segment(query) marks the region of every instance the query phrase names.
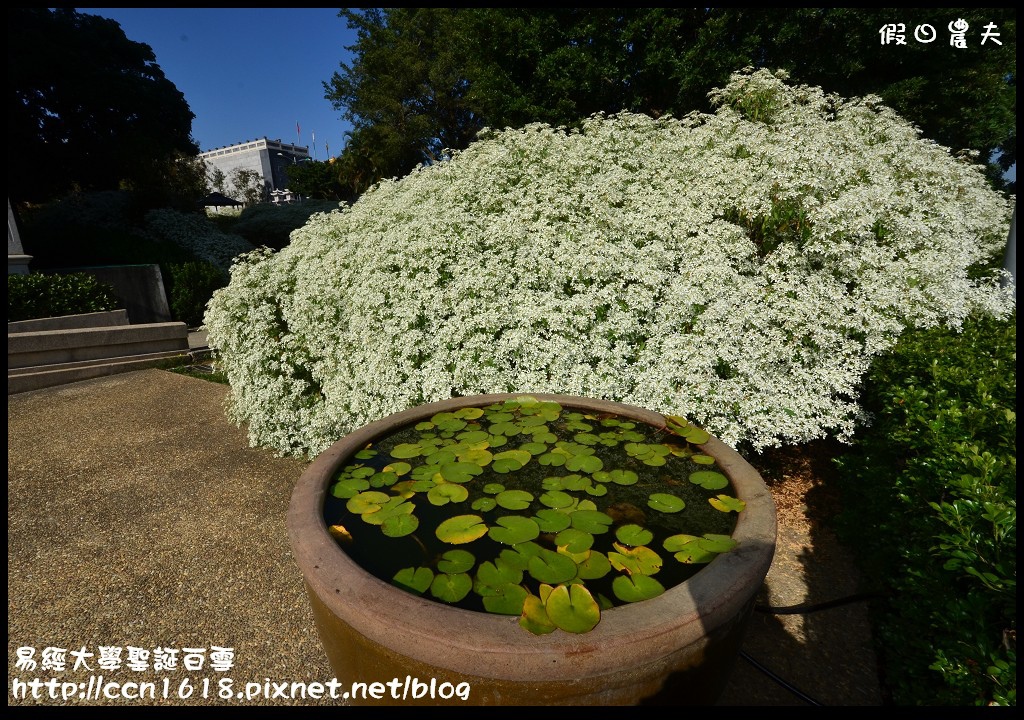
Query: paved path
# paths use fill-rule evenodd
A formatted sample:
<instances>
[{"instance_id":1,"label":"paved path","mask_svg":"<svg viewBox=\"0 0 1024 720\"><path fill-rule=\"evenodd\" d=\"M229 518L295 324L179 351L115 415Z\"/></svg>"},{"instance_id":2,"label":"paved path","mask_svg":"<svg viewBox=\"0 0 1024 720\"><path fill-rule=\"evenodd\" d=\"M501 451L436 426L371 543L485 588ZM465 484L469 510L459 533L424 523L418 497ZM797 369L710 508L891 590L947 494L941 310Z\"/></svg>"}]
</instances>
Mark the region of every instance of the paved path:
<instances>
[{"instance_id":1,"label":"paved path","mask_svg":"<svg viewBox=\"0 0 1024 720\"><path fill-rule=\"evenodd\" d=\"M222 412L226 386L155 369L107 377L8 397L8 660L10 678L61 676L62 680L87 682L90 674L121 682L167 678L173 691L184 678L230 678L235 682L325 681L333 677L317 637L299 573L290 553L285 517L292 486L305 465L249 447L244 432L229 423ZM879 704L863 607L847 607L803 617L756 616L744 649L820 701L830 704ZM784 527L766 590L766 600L778 605L826 599L855 588L848 561L827 546L828 536L790 536ZM103 670L98 666L99 646L154 648L234 648L234 665L228 672L153 671ZM728 705L799 705L804 703L740 659L721 704ZM18 647L35 648L36 656L50 646L97 653L90 661L93 671L21 671L15 665ZM214 686L205 703L197 691L189 700L147 701L69 699L67 704L207 704L216 702Z\"/></svg>"}]
</instances>

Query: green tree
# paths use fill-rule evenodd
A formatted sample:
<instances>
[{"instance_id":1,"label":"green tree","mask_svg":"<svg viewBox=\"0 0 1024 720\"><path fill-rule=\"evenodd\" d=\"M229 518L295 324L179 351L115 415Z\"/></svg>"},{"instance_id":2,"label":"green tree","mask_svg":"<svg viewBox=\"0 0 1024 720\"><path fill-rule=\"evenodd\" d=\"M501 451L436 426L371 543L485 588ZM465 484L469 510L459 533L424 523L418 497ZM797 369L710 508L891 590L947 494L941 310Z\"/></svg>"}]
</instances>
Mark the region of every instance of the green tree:
<instances>
[{"instance_id":1,"label":"green tree","mask_svg":"<svg viewBox=\"0 0 1024 720\"><path fill-rule=\"evenodd\" d=\"M150 46L129 40L117 22L65 8L13 8L8 11L8 95L9 111L8 192L14 200L43 202L76 190L136 189L149 192L162 190L182 174L181 158L195 156L198 150L190 135L193 115L181 92L165 77Z\"/></svg>"},{"instance_id":2,"label":"green tree","mask_svg":"<svg viewBox=\"0 0 1024 720\"><path fill-rule=\"evenodd\" d=\"M482 127L520 127L533 121L569 126L596 112L634 111L654 116L708 110L707 92L728 82L730 73L745 66L786 69L794 82L820 86L845 97L874 94L920 128L925 136L951 148L977 150L984 162L998 149L1003 170L1015 162L1015 10L1006 8L783 8L761 9L725 8L390 8L340 12L357 34L353 61L324 84L327 96L354 126L353 138L364 142L342 153L347 163L378 178L405 174L419 163L435 161L446 148L464 149ZM906 45L882 45L879 30L889 22L906 25ZM950 47L948 24L962 18L969 26L966 48ZM925 23L939 33L934 43L916 42L913 29ZM991 23L1001 45L990 39L982 45L982 34ZM367 139L372 138L374 163L367 163Z\"/></svg>"},{"instance_id":3,"label":"green tree","mask_svg":"<svg viewBox=\"0 0 1024 720\"><path fill-rule=\"evenodd\" d=\"M288 189L308 198L327 200L342 200L343 191L339 179L339 168L335 167L335 162L332 158L329 162L305 161L287 166L286 171Z\"/></svg>"},{"instance_id":4,"label":"green tree","mask_svg":"<svg viewBox=\"0 0 1024 720\"><path fill-rule=\"evenodd\" d=\"M250 206L264 201L268 198L268 189L262 175L253 169L238 168L231 175L231 183L234 195Z\"/></svg>"}]
</instances>

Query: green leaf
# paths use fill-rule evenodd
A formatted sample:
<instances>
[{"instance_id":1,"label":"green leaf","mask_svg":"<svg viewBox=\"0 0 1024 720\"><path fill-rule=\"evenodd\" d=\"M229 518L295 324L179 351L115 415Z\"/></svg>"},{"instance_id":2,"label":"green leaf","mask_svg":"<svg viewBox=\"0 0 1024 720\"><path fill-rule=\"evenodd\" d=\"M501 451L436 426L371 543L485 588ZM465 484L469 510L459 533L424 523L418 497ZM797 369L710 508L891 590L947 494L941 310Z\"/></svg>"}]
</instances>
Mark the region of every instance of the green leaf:
<instances>
[{"instance_id":1,"label":"green leaf","mask_svg":"<svg viewBox=\"0 0 1024 720\"><path fill-rule=\"evenodd\" d=\"M476 500L471 504L471 508L480 512L486 512L494 509L497 505L496 501L493 498L485 497Z\"/></svg>"},{"instance_id":2,"label":"green leaf","mask_svg":"<svg viewBox=\"0 0 1024 720\"><path fill-rule=\"evenodd\" d=\"M354 458L359 459L370 459L374 457L378 454L377 450L365 448L355 453Z\"/></svg>"},{"instance_id":3,"label":"green leaf","mask_svg":"<svg viewBox=\"0 0 1024 720\"><path fill-rule=\"evenodd\" d=\"M495 499L497 504L502 507L509 510L520 510L528 508L533 500L533 496L528 492L521 490L507 490L498 494Z\"/></svg>"},{"instance_id":4,"label":"green leaf","mask_svg":"<svg viewBox=\"0 0 1024 720\"><path fill-rule=\"evenodd\" d=\"M450 462L441 466L440 472L445 481L452 483L464 483L469 481L474 477L482 473L482 467L476 463L466 462Z\"/></svg>"},{"instance_id":5,"label":"green leaf","mask_svg":"<svg viewBox=\"0 0 1024 720\"><path fill-rule=\"evenodd\" d=\"M455 574L467 572L474 566L476 559L474 555L468 551L459 549L455 549L444 552L438 562L437 567L440 572L448 574Z\"/></svg>"},{"instance_id":6,"label":"green leaf","mask_svg":"<svg viewBox=\"0 0 1024 720\"><path fill-rule=\"evenodd\" d=\"M574 501L573 497L562 491L548 491L541 495L539 499L541 503L550 508L557 509L572 506Z\"/></svg>"},{"instance_id":7,"label":"green leaf","mask_svg":"<svg viewBox=\"0 0 1024 720\"><path fill-rule=\"evenodd\" d=\"M436 536L442 541L452 544L463 544L471 542L481 537L487 533L488 529L482 518L476 515L459 515L448 519L439 524L435 532Z\"/></svg>"},{"instance_id":8,"label":"green leaf","mask_svg":"<svg viewBox=\"0 0 1024 720\"><path fill-rule=\"evenodd\" d=\"M430 503L436 506L442 506L451 502L457 503L465 501L468 497L468 491L464 486L450 483L444 483L435 486L428 491L427 498Z\"/></svg>"},{"instance_id":9,"label":"green leaf","mask_svg":"<svg viewBox=\"0 0 1024 720\"><path fill-rule=\"evenodd\" d=\"M398 571L392 579L393 584L415 594L423 594L431 585L434 575L433 571L428 568L422 567L415 568L409 567Z\"/></svg>"},{"instance_id":10,"label":"green leaf","mask_svg":"<svg viewBox=\"0 0 1024 720\"><path fill-rule=\"evenodd\" d=\"M613 581L612 588L615 595L622 601L631 603L653 598L663 593L665 589L657 580L647 575L633 575L627 576L619 575Z\"/></svg>"},{"instance_id":11,"label":"green leaf","mask_svg":"<svg viewBox=\"0 0 1024 720\"><path fill-rule=\"evenodd\" d=\"M542 583L556 584L572 580L577 574L577 565L571 558L543 547L537 555L529 559L527 570L532 577Z\"/></svg>"},{"instance_id":12,"label":"green leaf","mask_svg":"<svg viewBox=\"0 0 1024 720\"><path fill-rule=\"evenodd\" d=\"M496 495L504 491L505 489L504 485L497 483L489 483L483 486L483 492Z\"/></svg>"},{"instance_id":13,"label":"green leaf","mask_svg":"<svg viewBox=\"0 0 1024 720\"><path fill-rule=\"evenodd\" d=\"M617 552L608 552L608 560L614 568L621 571L625 571L631 575L652 575L657 573L661 568L663 561L657 553L645 546L633 548L628 548L618 543L613 544Z\"/></svg>"},{"instance_id":14,"label":"green leaf","mask_svg":"<svg viewBox=\"0 0 1024 720\"><path fill-rule=\"evenodd\" d=\"M495 562L487 561L481 564L477 572L477 580L484 585L495 588L508 584L518 584L522 581L523 569L503 560L499 557Z\"/></svg>"},{"instance_id":15,"label":"green leaf","mask_svg":"<svg viewBox=\"0 0 1024 720\"><path fill-rule=\"evenodd\" d=\"M594 542L594 538L592 534L573 528L568 528L558 533L555 539L556 546L564 547L571 553L581 553L590 549Z\"/></svg>"},{"instance_id":16,"label":"green leaf","mask_svg":"<svg viewBox=\"0 0 1024 720\"><path fill-rule=\"evenodd\" d=\"M715 463L715 459L711 456L702 454L694 454L689 458L694 462L698 464L707 465L712 465Z\"/></svg>"},{"instance_id":17,"label":"green leaf","mask_svg":"<svg viewBox=\"0 0 1024 720\"><path fill-rule=\"evenodd\" d=\"M580 471L590 474L601 470L603 466L603 461L595 455L575 455L566 461L565 468L573 472Z\"/></svg>"},{"instance_id":18,"label":"green leaf","mask_svg":"<svg viewBox=\"0 0 1024 720\"><path fill-rule=\"evenodd\" d=\"M529 452L522 450L509 450L495 454L491 466L494 471L499 473L503 473L513 472L520 469L527 464L532 456Z\"/></svg>"},{"instance_id":19,"label":"green leaf","mask_svg":"<svg viewBox=\"0 0 1024 720\"><path fill-rule=\"evenodd\" d=\"M537 523L541 531L547 533L555 532L556 533L569 527L571 521L569 515L554 509L545 508L540 510L534 515L534 519Z\"/></svg>"},{"instance_id":20,"label":"green leaf","mask_svg":"<svg viewBox=\"0 0 1024 720\"><path fill-rule=\"evenodd\" d=\"M704 564L713 560L717 553L708 551L701 547L698 543L702 538L693 535L679 534L668 538L662 543L666 550L675 553L674 557L679 562L685 564Z\"/></svg>"},{"instance_id":21,"label":"green leaf","mask_svg":"<svg viewBox=\"0 0 1024 720\"><path fill-rule=\"evenodd\" d=\"M746 506L745 502L736 498L724 494L720 494L715 498L709 498L708 502L716 509L723 512L742 512Z\"/></svg>"},{"instance_id":22,"label":"green leaf","mask_svg":"<svg viewBox=\"0 0 1024 720\"><path fill-rule=\"evenodd\" d=\"M583 585L577 584L561 585L553 590L549 596L545 605L549 619L558 627L565 631L575 633L584 633L593 629L600 622L600 608L591 594Z\"/></svg>"},{"instance_id":23,"label":"green leaf","mask_svg":"<svg viewBox=\"0 0 1024 720\"><path fill-rule=\"evenodd\" d=\"M605 513L595 510L580 509L573 512L570 517L572 527L592 534L599 534L607 532L614 520Z\"/></svg>"},{"instance_id":24,"label":"green leaf","mask_svg":"<svg viewBox=\"0 0 1024 720\"><path fill-rule=\"evenodd\" d=\"M596 550L591 550L589 555L586 560L578 564L578 578L585 580L601 578L611 571L611 564L606 555Z\"/></svg>"},{"instance_id":25,"label":"green leaf","mask_svg":"<svg viewBox=\"0 0 1024 720\"><path fill-rule=\"evenodd\" d=\"M418 528L419 522L418 518L411 513L405 514L400 513L391 515L383 520L381 526L381 530L385 536L396 538L410 535Z\"/></svg>"},{"instance_id":26,"label":"green leaf","mask_svg":"<svg viewBox=\"0 0 1024 720\"><path fill-rule=\"evenodd\" d=\"M391 497L385 493L374 491L366 491L354 496L350 498L346 504L348 511L352 513L361 515L376 512L380 510L381 506L389 501Z\"/></svg>"},{"instance_id":27,"label":"green leaf","mask_svg":"<svg viewBox=\"0 0 1024 720\"><path fill-rule=\"evenodd\" d=\"M514 545L532 540L538 537L540 533L538 525L532 519L516 515L499 518L496 525L490 528L488 534L491 539L497 542L509 545Z\"/></svg>"},{"instance_id":28,"label":"green leaf","mask_svg":"<svg viewBox=\"0 0 1024 720\"><path fill-rule=\"evenodd\" d=\"M697 542L701 548L710 552L720 553L730 551L738 545L737 541L726 535L714 534L707 533L701 538Z\"/></svg>"},{"instance_id":29,"label":"green leaf","mask_svg":"<svg viewBox=\"0 0 1024 720\"><path fill-rule=\"evenodd\" d=\"M488 612L496 614L513 615L521 615L523 611L528 592L518 584L506 584L495 588L496 595L483 597L483 605Z\"/></svg>"},{"instance_id":30,"label":"green leaf","mask_svg":"<svg viewBox=\"0 0 1024 720\"><path fill-rule=\"evenodd\" d=\"M521 627L536 635L541 635L548 634L554 631L556 627L547 614L546 608L540 598L529 593L524 601L523 610L519 623Z\"/></svg>"},{"instance_id":31,"label":"green leaf","mask_svg":"<svg viewBox=\"0 0 1024 720\"><path fill-rule=\"evenodd\" d=\"M653 533L646 529L636 524L629 524L619 527L616 531L616 538L625 545L636 547L650 543L654 538Z\"/></svg>"},{"instance_id":32,"label":"green leaf","mask_svg":"<svg viewBox=\"0 0 1024 720\"><path fill-rule=\"evenodd\" d=\"M402 459L417 457L422 454L422 447L418 444L403 443L396 446L390 453L392 457Z\"/></svg>"},{"instance_id":33,"label":"green leaf","mask_svg":"<svg viewBox=\"0 0 1024 720\"><path fill-rule=\"evenodd\" d=\"M689 481L694 484L709 490L716 490L724 488L729 484L728 478L721 473L714 471L697 471L689 475Z\"/></svg>"},{"instance_id":34,"label":"green leaf","mask_svg":"<svg viewBox=\"0 0 1024 720\"><path fill-rule=\"evenodd\" d=\"M655 493L650 495L648 502L648 506L663 513L675 513L681 511L685 506L685 502L677 496L665 493Z\"/></svg>"},{"instance_id":35,"label":"green leaf","mask_svg":"<svg viewBox=\"0 0 1024 720\"><path fill-rule=\"evenodd\" d=\"M393 473L398 476L404 475L410 472L411 468L410 464L405 462L399 461L387 465L381 470L384 472L388 472Z\"/></svg>"},{"instance_id":36,"label":"green leaf","mask_svg":"<svg viewBox=\"0 0 1024 720\"><path fill-rule=\"evenodd\" d=\"M332 495L338 498L345 499L352 498L364 490L369 489L369 482L362 478L347 478L336 483L332 488Z\"/></svg>"},{"instance_id":37,"label":"green leaf","mask_svg":"<svg viewBox=\"0 0 1024 720\"><path fill-rule=\"evenodd\" d=\"M468 574L464 573L450 574L436 574L431 584L430 589L433 596L445 602L454 603L461 601L472 590L472 580Z\"/></svg>"}]
</instances>

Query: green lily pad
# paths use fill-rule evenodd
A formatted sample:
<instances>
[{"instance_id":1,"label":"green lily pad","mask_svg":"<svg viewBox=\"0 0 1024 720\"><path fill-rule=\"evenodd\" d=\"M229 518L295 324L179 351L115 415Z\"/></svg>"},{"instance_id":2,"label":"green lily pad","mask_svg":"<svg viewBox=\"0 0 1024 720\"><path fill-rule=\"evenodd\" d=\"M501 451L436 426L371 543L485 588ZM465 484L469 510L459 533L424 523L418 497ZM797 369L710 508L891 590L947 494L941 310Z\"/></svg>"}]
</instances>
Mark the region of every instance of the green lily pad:
<instances>
[{"instance_id":1,"label":"green lily pad","mask_svg":"<svg viewBox=\"0 0 1024 720\"><path fill-rule=\"evenodd\" d=\"M347 511L361 515L376 512L392 498L388 494L376 491L364 491L350 498L346 504Z\"/></svg>"},{"instance_id":2,"label":"green lily pad","mask_svg":"<svg viewBox=\"0 0 1024 720\"><path fill-rule=\"evenodd\" d=\"M584 580L597 579L605 576L612 569L610 562L605 554L595 550L591 550L589 555L582 563L578 563L578 577Z\"/></svg>"},{"instance_id":3,"label":"green lily pad","mask_svg":"<svg viewBox=\"0 0 1024 720\"><path fill-rule=\"evenodd\" d=\"M615 469L608 472L608 479L612 482L619 485L627 486L635 484L639 478L635 472L629 470Z\"/></svg>"},{"instance_id":4,"label":"green lily pad","mask_svg":"<svg viewBox=\"0 0 1024 720\"><path fill-rule=\"evenodd\" d=\"M532 577L542 583L556 584L572 580L577 574L577 565L571 558L543 547L537 555L529 559L527 570Z\"/></svg>"},{"instance_id":5,"label":"green lily pad","mask_svg":"<svg viewBox=\"0 0 1024 720\"><path fill-rule=\"evenodd\" d=\"M484 410L480 408L471 407L467 407L456 410L452 414L456 417L467 420L471 420L479 418L484 414Z\"/></svg>"},{"instance_id":6,"label":"green lily pad","mask_svg":"<svg viewBox=\"0 0 1024 720\"><path fill-rule=\"evenodd\" d=\"M601 438L590 433L581 433L576 434L574 437L575 442L586 445L595 445L599 443Z\"/></svg>"},{"instance_id":7,"label":"green lily pad","mask_svg":"<svg viewBox=\"0 0 1024 720\"><path fill-rule=\"evenodd\" d=\"M646 529L636 524L627 524L616 529L616 537L618 541L625 545L635 547L646 545L654 539L653 533Z\"/></svg>"},{"instance_id":8,"label":"green lily pad","mask_svg":"<svg viewBox=\"0 0 1024 720\"><path fill-rule=\"evenodd\" d=\"M515 515L499 518L496 525L491 527L488 534L491 539L497 542L509 545L514 545L535 539L539 536L540 530L536 522L529 518Z\"/></svg>"},{"instance_id":9,"label":"green lily pad","mask_svg":"<svg viewBox=\"0 0 1024 720\"><path fill-rule=\"evenodd\" d=\"M554 509L545 508L540 510L534 515L534 519L537 523L541 531L546 533L559 532L569 527L571 521L569 515Z\"/></svg>"},{"instance_id":10,"label":"green lily pad","mask_svg":"<svg viewBox=\"0 0 1024 720\"><path fill-rule=\"evenodd\" d=\"M442 506L451 502L463 502L468 498L469 492L464 486L450 483L444 483L435 486L428 491L427 496L428 501L433 505L438 506Z\"/></svg>"},{"instance_id":11,"label":"green lily pad","mask_svg":"<svg viewBox=\"0 0 1024 720\"><path fill-rule=\"evenodd\" d=\"M469 481L474 477L482 473L482 468L475 463L467 462L450 462L441 466L441 474L445 481L452 483L464 483Z\"/></svg>"},{"instance_id":12,"label":"green lily pad","mask_svg":"<svg viewBox=\"0 0 1024 720\"><path fill-rule=\"evenodd\" d=\"M366 512L361 515L362 519L369 524L376 525L382 525L387 519L397 515L410 515L415 509L414 503L406 502L406 499L400 496L389 496L389 500L378 507L378 510Z\"/></svg>"},{"instance_id":13,"label":"green lily pad","mask_svg":"<svg viewBox=\"0 0 1024 720\"><path fill-rule=\"evenodd\" d=\"M402 537L412 534L418 528L419 522L418 518L414 515L410 513L408 514L394 514L384 519L381 525L381 530L384 535L395 538Z\"/></svg>"},{"instance_id":14,"label":"green lily pad","mask_svg":"<svg viewBox=\"0 0 1024 720\"><path fill-rule=\"evenodd\" d=\"M415 568L409 567L398 571L394 576L392 580L393 584L405 590L419 595L425 592L431 585L434 575L433 571L428 568L422 567Z\"/></svg>"},{"instance_id":15,"label":"green lily pad","mask_svg":"<svg viewBox=\"0 0 1024 720\"><path fill-rule=\"evenodd\" d=\"M736 498L724 494L720 494L714 498L709 498L709 503L716 509L723 512L742 512L746 506L745 502Z\"/></svg>"},{"instance_id":16,"label":"green lily pad","mask_svg":"<svg viewBox=\"0 0 1024 720\"><path fill-rule=\"evenodd\" d=\"M496 614L513 615L521 615L523 611L528 592L521 586L517 584L506 584L495 588L496 594L483 597L483 605L488 612Z\"/></svg>"},{"instance_id":17,"label":"green lily pad","mask_svg":"<svg viewBox=\"0 0 1024 720\"><path fill-rule=\"evenodd\" d=\"M724 474L714 471L697 471L690 474L689 481L694 484L709 490L716 490L724 488L729 484L728 478Z\"/></svg>"},{"instance_id":18,"label":"green lily pad","mask_svg":"<svg viewBox=\"0 0 1024 720\"><path fill-rule=\"evenodd\" d=\"M648 502L648 506L663 513L675 513L681 511L685 506L685 502L676 496L665 493L655 493L650 495Z\"/></svg>"},{"instance_id":19,"label":"green lily pad","mask_svg":"<svg viewBox=\"0 0 1024 720\"><path fill-rule=\"evenodd\" d=\"M608 560L615 569L626 572L632 575L652 575L657 573L662 565L662 559L656 552L645 546L633 548L628 548L618 543L613 544L617 552L608 552Z\"/></svg>"},{"instance_id":20,"label":"green lily pad","mask_svg":"<svg viewBox=\"0 0 1024 720\"><path fill-rule=\"evenodd\" d=\"M617 598L625 602L637 602L655 597L663 593L666 589L655 579L646 575L632 575L628 576L620 575L613 580L612 589Z\"/></svg>"},{"instance_id":21,"label":"green lily pad","mask_svg":"<svg viewBox=\"0 0 1024 720\"><path fill-rule=\"evenodd\" d=\"M540 502L546 506L555 509L568 507L573 505L574 499L566 493L561 491L547 491L539 497Z\"/></svg>"},{"instance_id":22,"label":"green lily pad","mask_svg":"<svg viewBox=\"0 0 1024 720\"><path fill-rule=\"evenodd\" d=\"M737 541L727 535L715 534L708 533L698 540L698 545L702 548L710 552L722 553L733 549L738 545Z\"/></svg>"},{"instance_id":23,"label":"green lily pad","mask_svg":"<svg viewBox=\"0 0 1024 720\"><path fill-rule=\"evenodd\" d=\"M606 495L609 492L606 486L602 484L598 484L596 485L590 485L585 488L585 492L589 495L599 497Z\"/></svg>"},{"instance_id":24,"label":"green lily pad","mask_svg":"<svg viewBox=\"0 0 1024 720\"><path fill-rule=\"evenodd\" d=\"M530 442L522 444L519 448L519 450L527 452L532 456L537 456L547 452L548 447L545 443L539 442Z\"/></svg>"},{"instance_id":25,"label":"green lily pad","mask_svg":"<svg viewBox=\"0 0 1024 720\"><path fill-rule=\"evenodd\" d=\"M436 536L442 541L452 544L463 544L471 542L481 537L487 533L488 529L482 518L476 515L460 515L447 519L440 523L435 532Z\"/></svg>"},{"instance_id":26,"label":"green lily pad","mask_svg":"<svg viewBox=\"0 0 1024 720\"><path fill-rule=\"evenodd\" d=\"M404 459L416 457L420 456L422 453L422 447L418 444L404 443L398 445L390 451L391 456L395 458Z\"/></svg>"},{"instance_id":27,"label":"green lily pad","mask_svg":"<svg viewBox=\"0 0 1024 720\"><path fill-rule=\"evenodd\" d=\"M496 501L493 498L485 497L476 500L471 504L471 508L480 512L486 512L494 509L497 505Z\"/></svg>"},{"instance_id":28,"label":"green lily pad","mask_svg":"<svg viewBox=\"0 0 1024 720\"><path fill-rule=\"evenodd\" d=\"M443 573L450 574L455 574L468 572L476 563L476 559L474 555L468 551L459 549L455 549L447 551L441 555L437 565L438 570Z\"/></svg>"},{"instance_id":29,"label":"green lily pad","mask_svg":"<svg viewBox=\"0 0 1024 720\"><path fill-rule=\"evenodd\" d=\"M700 546L699 541L705 539L696 536L685 534L678 534L665 539L662 546L670 552L674 552L676 560L684 564L704 564L710 562L719 553L707 550Z\"/></svg>"},{"instance_id":30,"label":"green lily pad","mask_svg":"<svg viewBox=\"0 0 1024 720\"><path fill-rule=\"evenodd\" d=\"M370 459L374 457L378 454L378 451L367 447L355 453L354 458L359 459Z\"/></svg>"},{"instance_id":31,"label":"green lily pad","mask_svg":"<svg viewBox=\"0 0 1024 720\"><path fill-rule=\"evenodd\" d=\"M695 454L689 457L694 463L705 465L713 465L715 461L714 457L708 455L700 454Z\"/></svg>"},{"instance_id":32,"label":"green lily pad","mask_svg":"<svg viewBox=\"0 0 1024 720\"><path fill-rule=\"evenodd\" d=\"M549 596L545 605L549 619L558 627L566 632L579 633L584 633L593 629L600 620L600 609L596 601L591 594L583 585L574 584L557 586Z\"/></svg>"},{"instance_id":33,"label":"green lily pad","mask_svg":"<svg viewBox=\"0 0 1024 720\"><path fill-rule=\"evenodd\" d=\"M491 466L494 471L500 473L506 473L518 470L528 463L532 456L529 452L522 450L509 450L495 454Z\"/></svg>"},{"instance_id":34,"label":"green lily pad","mask_svg":"<svg viewBox=\"0 0 1024 720\"><path fill-rule=\"evenodd\" d=\"M509 510L520 510L528 508L534 499L531 493L521 490L507 490L498 494L495 498L497 504L502 507Z\"/></svg>"},{"instance_id":35,"label":"green lily pad","mask_svg":"<svg viewBox=\"0 0 1024 720\"><path fill-rule=\"evenodd\" d=\"M563 452L552 451L538 456L537 460L540 465L556 467L563 466L570 456Z\"/></svg>"},{"instance_id":36,"label":"green lily pad","mask_svg":"<svg viewBox=\"0 0 1024 720\"><path fill-rule=\"evenodd\" d=\"M523 610L519 622L520 626L535 635L549 634L557 628L547 615L547 611L541 599L529 593L524 601Z\"/></svg>"},{"instance_id":37,"label":"green lily pad","mask_svg":"<svg viewBox=\"0 0 1024 720\"><path fill-rule=\"evenodd\" d=\"M431 594L438 599L450 603L460 602L472 589L472 580L468 574L464 573L449 574L445 573L435 576L430 586Z\"/></svg>"},{"instance_id":38,"label":"green lily pad","mask_svg":"<svg viewBox=\"0 0 1024 720\"><path fill-rule=\"evenodd\" d=\"M522 583L523 569L506 561L502 561L500 557L495 562L487 561L481 564L477 572L477 580L484 585L495 588L508 584L517 584Z\"/></svg>"},{"instance_id":39,"label":"green lily pad","mask_svg":"<svg viewBox=\"0 0 1024 720\"><path fill-rule=\"evenodd\" d=\"M336 483L332 488L332 495L338 498L345 499L351 498L370 487L369 482L362 478L347 478Z\"/></svg>"},{"instance_id":40,"label":"green lily pad","mask_svg":"<svg viewBox=\"0 0 1024 720\"><path fill-rule=\"evenodd\" d=\"M476 448L468 450L457 456L460 462L466 462L475 464L481 467L487 466L493 459L493 455L488 449Z\"/></svg>"},{"instance_id":41,"label":"green lily pad","mask_svg":"<svg viewBox=\"0 0 1024 720\"><path fill-rule=\"evenodd\" d=\"M499 483L487 483L483 488L484 493L497 495L505 490L505 486Z\"/></svg>"},{"instance_id":42,"label":"green lily pad","mask_svg":"<svg viewBox=\"0 0 1024 720\"><path fill-rule=\"evenodd\" d=\"M702 429L693 427L685 435L686 440L691 443L699 445L708 442L711 435Z\"/></svg>"},{"instance_id":43,"label":"green lily pad","mask_svg":"<svg viewBox=\"0 0 1024 720\"><path fill-rule=\"evenodd\" d=\"M599 534L607 532L613 521L611 517L600 511L594 510L578 509L572 513L570 518L572 528L593 534Z\"/></svg>"},{"instance_id":44,"label":"green lily pad","mask_svg":"<svg viewBox=\"0 0 1024 720\"><path fill-rule=\"evenodd\" d=\"M384 472L388 472L393 473L399 477L410 472L411 468L411 464L401 461L388 464L381 470Z\"/></svg>"},{"instance_id":45,"label":"green lily pad","mask_svg":"<svg viewBox=\"0 0 1024 720\"><path fill-rule=\"evenodd\" d=\"M360 466L354 468L349 471L349 475L354 478L368 478L374 474L375 470L371 467Z\"/></svg>"},{"instance_id":46,"label":"green lily pad","mask_svg":"<svg viewBox=\"0 0 1024 720\"><path fill-rule=\"evenodd\" d=\"M590 549L594 542L594 538L592 534L573 528L568 528L558 533L555 539L556 546L565 547L571 553L581 553Z\"/></svg>"}]
</instances>

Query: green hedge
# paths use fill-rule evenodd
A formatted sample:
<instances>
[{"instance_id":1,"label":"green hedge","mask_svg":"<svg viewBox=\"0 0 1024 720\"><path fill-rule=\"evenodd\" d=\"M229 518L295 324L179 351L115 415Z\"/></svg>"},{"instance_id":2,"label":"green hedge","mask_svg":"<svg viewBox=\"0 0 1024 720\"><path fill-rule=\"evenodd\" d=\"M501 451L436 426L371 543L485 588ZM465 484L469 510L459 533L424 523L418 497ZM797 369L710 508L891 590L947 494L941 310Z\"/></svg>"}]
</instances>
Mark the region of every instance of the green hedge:
<instances>
[{"instance_id":1,"label":"green hedge","mask_svg":"<svg viewBox=\"0 0 1024 720\"><path fill-rule=\"evenodd\" d=\"M114 310L124 306L117 297L112 286L101 282L91 275L84 273L56 274L33 273L24 275L8 275L8 322L16 321Z\"/></svg>"},{"instance_id":2,"label":"green hedge","mask_svg":"<svg viewBox=\"0 0 1024 720\"><path fill-rule=\"evenodd\" d=\"M893 352L875 362L866 382L865 403L875 416L873 425L858 435L856 449L840 461L845 510L841 525L847 541L859 551L864 569L888 596L876 610L876 636L885 683L894 703L904 705L1015 705L1016 689L1016 448L1015 439L1016 343L1015 313L1010 320L970 319L960 333L939 329L907 333Z\"/></svg>"},{"instance_id":3,"label":"green hedge","mask_svg":"<svg viewBox=\"0 0 1024 720\"><path fill-rule=\"evenodd\" d=\"M198 327L202 325L206 306L214 291L228 284L229 276L227 272L208 262L198 261L183 263L171 263L164 266L164 278L167 284L169 304L173 316L176 320L184 322L190 327Z\"/></svg>"}]
</instances>

